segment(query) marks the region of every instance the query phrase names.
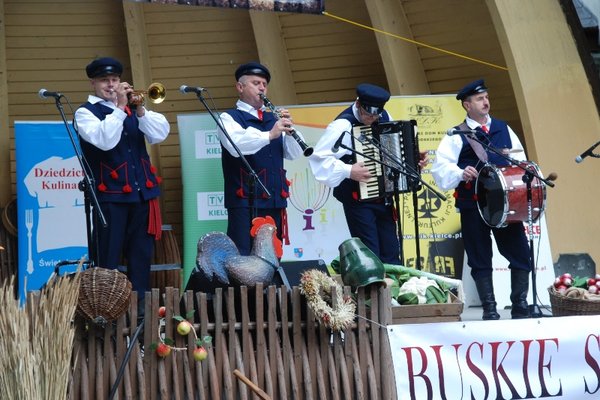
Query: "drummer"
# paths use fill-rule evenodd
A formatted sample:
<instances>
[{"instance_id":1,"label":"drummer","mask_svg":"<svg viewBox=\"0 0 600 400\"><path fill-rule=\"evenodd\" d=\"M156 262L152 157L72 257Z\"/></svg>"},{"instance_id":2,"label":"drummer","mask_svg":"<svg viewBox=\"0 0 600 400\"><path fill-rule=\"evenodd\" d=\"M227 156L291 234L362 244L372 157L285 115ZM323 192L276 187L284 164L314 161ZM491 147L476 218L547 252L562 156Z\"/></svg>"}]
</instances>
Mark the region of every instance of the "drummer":
<instances>
[{"instance_id":1,"label":"drummer","mask_svg":"<svg viewBox=\"0 0 600 400\"><path fill-rule=\"evenodd\" d=\"M513 319L531 317L527 301L530 268L528 243L522 222L513 223L501 228L494 228L487 225L480 215L475 197L475 182L479 171L487 163L500 166L507 166L509 162L464 133L451 134L452 131L475 131L474 135L484 143L519 160L526 160L522 145L514 131L503 121L491 117L488 90L482 79L468 84L458 92L456 99L460 101L467 114L464 121L450 130L442 139L437 150L431 171L437 185L444 190L455 189L455 203L460 215L465 252L483 309L482 320L496 320L500 318L496 308L493 283L492 246L490 231L494 236L499 251L509 262L511 273L511 315Z\"/></svg>"}]
</instances>

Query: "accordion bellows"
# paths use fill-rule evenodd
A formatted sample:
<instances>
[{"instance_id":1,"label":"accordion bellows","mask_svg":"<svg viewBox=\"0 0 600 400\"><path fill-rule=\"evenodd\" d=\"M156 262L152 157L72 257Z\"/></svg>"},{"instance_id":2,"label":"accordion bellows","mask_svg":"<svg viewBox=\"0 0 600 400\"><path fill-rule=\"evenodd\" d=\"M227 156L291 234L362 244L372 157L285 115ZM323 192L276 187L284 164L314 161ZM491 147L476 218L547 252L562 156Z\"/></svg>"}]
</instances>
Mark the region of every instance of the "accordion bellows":
<instances>
[{"instance_id":1,"label":"accordion bellows","mask_svg":"<svg viewBox=\"0 0 600 400\"><path fill-rule=\"evenodd\" d=\"M81 278L77 311L85 317L100 325L102 325L109 321L115 320L125 313L129 304L132 290L131 283L124 274L117 270L113 270L97 267L87 269L81 273Z\"/></svg>"}]
</instances>

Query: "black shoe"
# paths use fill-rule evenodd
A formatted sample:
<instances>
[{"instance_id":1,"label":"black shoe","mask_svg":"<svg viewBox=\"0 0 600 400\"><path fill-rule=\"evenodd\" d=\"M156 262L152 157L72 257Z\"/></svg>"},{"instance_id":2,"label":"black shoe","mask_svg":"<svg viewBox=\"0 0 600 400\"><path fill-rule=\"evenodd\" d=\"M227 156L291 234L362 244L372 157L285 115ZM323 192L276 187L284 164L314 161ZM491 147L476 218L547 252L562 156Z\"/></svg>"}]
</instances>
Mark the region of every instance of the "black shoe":
<instances>
[{"instance_id":1,"label":"black shoe","mask_svg":"<svg viewBox=\"0 0 600 400\"><path fill-rule=\"evenodd\" d=\"M492 276L478 278L475 282L476 286L479 297L482 304L483 310L482 320L496 320L500 319L500 315L498 313L496 308L497 304L495 300Z\"/></svg>"},{"instance_id":2,"label":"black shoe","mask_svg":"<svg viewBox=\"0 0 600 400\"><path fill-rule=\"evenodd\" d=\"M531 315L527 301L527 297L529 286L529 271L513 268L511 268L511 293L510 297L512 305L511 310L511 315L512 319L519 319L530 318Z\"/></svg>"}]
</instances>

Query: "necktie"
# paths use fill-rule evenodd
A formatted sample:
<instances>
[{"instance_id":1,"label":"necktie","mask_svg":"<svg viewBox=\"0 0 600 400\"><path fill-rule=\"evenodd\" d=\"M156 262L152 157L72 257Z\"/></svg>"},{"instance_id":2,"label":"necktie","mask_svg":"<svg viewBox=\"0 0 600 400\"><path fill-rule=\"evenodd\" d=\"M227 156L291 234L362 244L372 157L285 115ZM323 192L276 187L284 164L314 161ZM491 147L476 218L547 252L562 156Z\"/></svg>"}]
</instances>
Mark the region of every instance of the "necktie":
<instances>
[{"instance_id":1,"label":"necktie","mask_svg":"<svg viewBox=\"0 0 600 400\"><path fill-rule=\"evenodd\" d=\"M263 111L261 110L257 110L258 118L258 119L262 121L263 119Z\"/></svg>"},{"instance_id":2,"label":"necktie","mask_svg":"<svg viewBox=\"0 0 600 400\"><path fill-rule=\"evenodd\" d=\"M481 125L481 129L486 133L489 133L489 129L488 129L487 125Z\"/></svg>"}]
</instances>

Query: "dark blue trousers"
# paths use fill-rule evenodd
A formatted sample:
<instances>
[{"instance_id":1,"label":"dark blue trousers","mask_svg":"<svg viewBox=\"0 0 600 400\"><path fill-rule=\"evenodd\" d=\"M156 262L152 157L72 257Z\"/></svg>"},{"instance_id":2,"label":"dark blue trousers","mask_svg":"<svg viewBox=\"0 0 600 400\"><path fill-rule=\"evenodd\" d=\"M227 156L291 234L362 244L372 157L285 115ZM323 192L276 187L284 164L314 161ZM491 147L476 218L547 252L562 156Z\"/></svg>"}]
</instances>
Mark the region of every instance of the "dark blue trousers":
<instances>
[{"instance_id":1,"label":"dark blue trousers","mask_svg":"<svg viewBox=\"0 0 600 400\"><path fill-rule=\"evenodd\" d=\"M148 202L138 202L134 203L102 203L101 207L108 224L106 228L99 227L99 267L114 269L121 265L123 256L127 259L127 269L128 277L132 284L132 289L137 291L140 296L146 291L150 290L150 270L154 244L154 235L148 234L149 208Z\"/></svg>"},{"instance_id":2,"label":"dark blue trousers","mask_svg":"<svg viewBox=\"0 0 600 400\"><path fill-rule=\"evenodd\" d=\"M251 208L228 208L228 221L227 234L233 241L236 245L241 255L249 255L251 251L253 242L250 235L251 223ZM281 213L284 210L280 208L260 208L256 210L256 217L260 217L271 216L275 221L277 229L277 237L281 239L282 229Z\"/></svg>"},{"instance_id":3,"label":"dark blue trousers","mask_svg":"<svg viewBox=\"0 0 600 400\"><path fill-rule=\"evenodd\" d=\"M394 220L393 210L392 206L387 206L383 203L365 202L354 202L343 203L344 210L346 219L351 236L359 238L382 262L392 264L400 264L400 252L401 246L398 239L396 222Z\"/></svg>"},{"instance_id":4,"label":"dark blue trousers","mask_svg":"<svg viewBox=\"0 0 600 400\"><path fill-rule=\"evenodd\" d=\"M500 254L506 258L510 263L509 268L514 268L530 271L529 243L525 234L523 223L513 223L503 228L493 228L485 224L479 213L477 207L472 209L460 209L461 221L462 235L469 265L471 269L471 275L477 282L477 278L492 276L493 271L492 258L493 259L491 234L493 234Z\"/></svg>"}]
</instances>

